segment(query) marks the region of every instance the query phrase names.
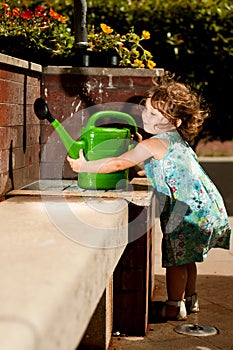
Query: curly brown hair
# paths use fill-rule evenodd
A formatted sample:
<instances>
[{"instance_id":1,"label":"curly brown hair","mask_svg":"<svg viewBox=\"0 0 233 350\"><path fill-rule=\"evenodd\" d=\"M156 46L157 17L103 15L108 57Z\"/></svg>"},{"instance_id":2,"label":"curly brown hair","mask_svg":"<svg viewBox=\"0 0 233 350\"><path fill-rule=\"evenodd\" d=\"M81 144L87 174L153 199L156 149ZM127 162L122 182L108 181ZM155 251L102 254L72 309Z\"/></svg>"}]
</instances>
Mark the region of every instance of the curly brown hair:
<instances>
[{"instance_id":1,"label":"curly brown hair","mask_svg":"<svg viewBox=\"0 0 233 350\"><path fill-rule=\"evenodd\" d=\"M162 77L156 77L152 80L154 85L145 93L145 98L151 98L152 107L158 109L173 125L177 126L177 121L182 120L181 125L177 127L177 130L185 140L190 142L195 138L202 128L205 119L209 116L209 112L208 108L201 108L202 103L204 106L204 100L196 92L192 90L190 86L186 85L175 80L174 75L166 71Z\"/></svg>"}]
</instances>

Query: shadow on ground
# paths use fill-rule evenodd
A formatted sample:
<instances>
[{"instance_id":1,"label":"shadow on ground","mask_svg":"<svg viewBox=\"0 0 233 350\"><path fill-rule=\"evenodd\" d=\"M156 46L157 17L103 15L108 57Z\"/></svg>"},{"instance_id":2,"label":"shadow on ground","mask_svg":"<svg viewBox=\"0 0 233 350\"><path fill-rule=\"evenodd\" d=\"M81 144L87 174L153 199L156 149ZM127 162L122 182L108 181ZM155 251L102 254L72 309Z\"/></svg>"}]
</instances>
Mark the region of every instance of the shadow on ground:
<instances>
[{"instance_id":1,"label":"shadow on ground","mask_svg":"<svg viewBox=\"0 0 233 350\"><path fill-rule=\"evenodd\" d=\"M187 350L233 350L233 331L232 327L233 321L233 299L232 295L233 287L233 276L228 276L198 275L197 289L199 297L200 307L200 313L189 316L187 321L180 322L176 321L171 321L163 323L150 324L147 337L112 337L109 350L135 350L139 349L148 350L172 350L180 348L184 348ZM182 335L175 332L174 328L179 325L185 323L192 323L213 326L218 329L219 334L210 336L199 337L187 335ZM155 286L154 301L164 301L166 298L165 275L155 275Z\"/></svg>"}]
</instances>

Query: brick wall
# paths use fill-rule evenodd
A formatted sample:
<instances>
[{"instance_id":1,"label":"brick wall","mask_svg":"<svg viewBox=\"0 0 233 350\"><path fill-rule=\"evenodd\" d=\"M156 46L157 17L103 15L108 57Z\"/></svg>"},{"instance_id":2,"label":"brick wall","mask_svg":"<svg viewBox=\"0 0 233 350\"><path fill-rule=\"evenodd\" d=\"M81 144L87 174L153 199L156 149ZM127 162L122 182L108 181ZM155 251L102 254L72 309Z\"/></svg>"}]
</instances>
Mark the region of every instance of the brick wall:
<instances>
[{"instance_id":1,"label":"brick wall","mask_svg":"<svg viewBox=\"0 0 233 350\"><path fill-rule=\"evenodd\" d=\"M130 203L128 207L129 211L129 222L132 222L129 226L129 242L114 272L113 277L114 292L113 299L113 331L117 331L122 334L144 336L148 330L148 302L152 300L154 289L154 278L155 240L155 229L154 225L155 219L155 199L153 196L150 206L146 207L141 207ZM138 219L140 215L140 220Z\"/></svg>"},{"instance_id":2,"label":"brick wall","mask_svg":"<svg viewBox=\"0 0 233 350\"><path fill-rule=\"evenodd\" d=\"M135 111L135 107L145 92L151 85L152 76L163 74L163 70L150 71L146 69L135 69L125 68L121 69L65 67L44 67L42 73L42 66L1 54L0 55L0 194L0 199L4 199L4 195L12 189L16 189L42 178L68 178L76 176L65 161L66 151L63 144L51 125L46 121L40 122L35 115L33 105L36 98L42 95L47 101L52 114L61 122L74 139L79 139L81 127L85 125L89 117L95 112L101 109L121 110L134 116L140 126L140 111Z\"/></svg>"},{"instance_id":3,"label":"brick wall","mask_svg":"<svg viewBox=\"0 0 233 350\"><path fill-rule=\"evenodd\" d=\"M78 139L80 135L80 131L81 127L86 125L88 118L95 112L103 109L120 110L134 116L139 126L141 113L136 105L141 99L144 93L151 86L153 75L163 75L163 69L159 69L152 71L145 69L117 68L54 67L44 67L43 74L43 94L48 103L52 114L59 120L74 139ZM42 145L41 176L44 178L51 178L74 177L76 176L67 165L65 159L66 155L66 151L61 141L47 121L42 122Z\"/></svg>"},{"instance_id":4,"label":"brick wall","mask_svg":"<svg viewBox=\"0 0 233 350\"><path fill-rule=\"evenodd\" d=\"M41 76L41 66L0 54L0 200L4 199L5 193L12 189L16 189L33 181L38 180L39 174L39 156L40 148L39 144L40 132L40 125L38 119L34 116L33 104L36 97L40 96Z\"/></svg>"}]
</instances>

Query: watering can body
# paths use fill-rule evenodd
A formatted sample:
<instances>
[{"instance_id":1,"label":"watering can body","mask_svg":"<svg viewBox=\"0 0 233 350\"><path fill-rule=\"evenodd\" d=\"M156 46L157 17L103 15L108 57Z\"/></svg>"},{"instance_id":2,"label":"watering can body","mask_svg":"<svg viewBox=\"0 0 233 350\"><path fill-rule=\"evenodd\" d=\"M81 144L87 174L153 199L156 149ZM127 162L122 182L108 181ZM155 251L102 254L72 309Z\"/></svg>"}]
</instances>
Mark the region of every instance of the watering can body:
<instances>
[{"instance_id":1,"label":"watering can body","mask_svg":"<svg viewBox=\"0 0 233 350\"><path fill-rule=\"evenodd\" d=\"M125 128L121 129L96 127L84 133L81 138L81 142L85 141L84 151L84 155L88 161L111 157L116 157L129 150L131 141L130 140L131 134L129 129ZM90 189L115 189L116 187L123 186L128 177L128 170L123 171L119 171L114 173L105 174L85 173L80 172L78 176L78 184L81 188Z\"/></svg>"},{"instance_id":2,"label":"watering can body","mask_svg":"<svg viewBox=\"0 0 233 350\"><path fill-rule=\"evenodd\" d=\"M83 149L85 158L90 161L110 157L116 157L127 151L133 147L131 137L137 132L137 126L135 121L130 114L117 111L100 111L93 114L88 121L85 127L81 128L80 139L76 141L72 139L57 119L54 119L51 124L59 135L70 156L76 160L79 156L80 149ZM78 176L78 186L84 189L101 189L101 190L125 188L127 185L128 173L128 169L126 170L108 174L84 173L80 172ZM96 126L96 122L103 118L125 120L123 121L128 123L121 128ZM133 127L133 132L130 131Z\"/></svg>"}]
</instances>

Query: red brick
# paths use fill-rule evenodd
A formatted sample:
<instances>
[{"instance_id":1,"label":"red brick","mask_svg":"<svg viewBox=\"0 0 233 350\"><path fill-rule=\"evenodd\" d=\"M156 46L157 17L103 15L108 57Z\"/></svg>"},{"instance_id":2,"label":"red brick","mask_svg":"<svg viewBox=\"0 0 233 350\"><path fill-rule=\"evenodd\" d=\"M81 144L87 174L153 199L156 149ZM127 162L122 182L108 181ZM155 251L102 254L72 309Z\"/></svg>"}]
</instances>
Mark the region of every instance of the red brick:
<instances>
[{"instance_id":1,"label":"red brick","mask_svg":"<svg viewBox=\"0 0 233 350\"><path fill-rule=\"evenodd\" d=\"M40 83L41 77L40 75L37 77L27 76L27 82L28 86L32 87L36 87L37 90L39 86L40 89Z\"/></svg>"},{"instance_id":2,"label":"red brick","mask_svg":"<svg viewBox=\"0 0 233 350\"><path fill-rule=\"evenodd\" d=\"M2 82L1 83L1 102L17 104L22 104L23 102L23 85L17 82L8 81L4 81Z\"/></svg>"},{"instance_id":3,"label":"red brick","mask_svg":"<svg viewBox=\"0 0 233 350\"><path fill-rule=\"evenodd\" d=\"M9 105L4 104L0 104L0 126L6 126L10 125L10 121L11 117L10 119L11 106Z\"/></svg>"},{"instance_id":4,"label":"red brick","mask_svg":"<svg viewBox=\"0 0 233 350\"><path fill-rule=\"evenodd\" d=\"M11 131L9 127L0 127L0 149L9 149L10 147L10 146L11 134L10 136Z\"/></svg>"},{"instance_id":5,"label":"red brick","mask_svg":"<svg viewBox=\"0 0 233 350\"><path fill-rule=\"evenodd\" d=\"M6 126L19 125L23 125L23 119L22 106L18 104L3 104L2 107L2 112L4 116L5 120L5 124ZM3 120L2 122L4 122Z\"/></svg>"},{"instance_id":6,"label":"red brick","mask_svg":"<svg viewBox=\"0 0 233 350\"><path fill-rule=\"evenodd\" d=\"M44 85L46 88L53 87L60 87L61 85L61 79L60 75L44 75L43 78Z\"/></svg>"},{"instance_id":7,"label":"red brick","mask_svg":"<svg viewBox=\"0 0 233 350\"><path fill-rule=\"evenodd\" d=\"M28 146L26 150L26 164L30 166L34 164L39 164L40 146L39 144L35 144L35 145Z\"/></svg>"},{"instance_id":8,"label":"red brick","mask_svg":"<svg viewBox=\"0 0 233 350\"><path fill-rule=\"evenodd\" d=\"M16 82L23 83L24 81L24 75L17 73L11 71L6 69L0 69L0 80L2 79L4 80Z\"/></svg>"},{"instance_id":9,"label":"red brick","mask_svg":"<svg viewBox=\"0 0 233 350\"><path fill-rule=\"evenodd\" d=\"M63 171L63 163L41 162L40 165L40 175L41 179L62 179Z\"/></svg>"},{"instance_id":10,"label":"red brick","mask_svg":"<svg viewBox=\"0 0 233 350\"><path fill-rule=\"evenodd\" d=\"M34 144L39 143L40 129L39 125L27 125L26 133L27 137L27 144L28 146Z\"/></svg>"},{"instance_id":11,"label":"red brick","mask_svg":"<svg viewBox=\"0 0 233 350\"><path fill-rule=\"evenodd\" d=\"M52 88L48 88L47 99L46 99L49 106L49 108L52 114L54 114L56 117L56 108L60 106L64 106L65 99L65 95L62 89L60 88L55 88L57 89Z\"/></svg>"},{"instance_id":12,"label":"red brick","mask_svg":"<svg viewBox=\"0 0 233 350\"><path fill-rule=\"evenodd\" d=\"M14 189L18 189L28 184L29 175L29 171L28 167L23 167L25 168L14 169L13 171Z\"/></svg>"},{"instance_id":13,"label":"red brick","mask_svg":"<svg viewBox=\"0 0 233 350\"><path fill-rule=\"evenodd\" d=\"M64 162L67 154L67 152L62 142L58 138L57 142L52 142L44 144L42 149L41 152L41 157L42 161L49 162L60 162L58 163Z\"/></svg>"},{"instance_id":14,"label":"red brick","mask_svg":"<svg viewBox=\"0 0 233 350\"><path fill-rule=\"evenodd\" d=\"M138 292L124 293L115 293L114 291L113 298L113 329L122 333L129 335L145 335L147 322L146 317L147 317L146 312L146 295Z\"/></svg>"},{"instance_id":15,"label":"red brick","mask_svg":"<svg viewBox=\"0 0 233 350\"><path fill-rule=\"evenodd\" d=\"M27 89L26 94L27 92L26 101L27 105L29 104L33 104L34 102L37 97L40 97L40 94L37 86L31 86L27 84Z\"/></svg>"},{"instance_id":16,"label":"red brick","mask_svg":"<svg viewBox=\"0 0 233 350\"><path fill-rule=\"evenodd\" d=\"M31 104L27 105L27 124L35 124L39 126L40 129L40 121L36 115L34 111L34 104L36 97L33 101L33 104Z\"/></svg>"},{"instance_id":17,"label":"red brick","mask_svg":"<svg viewBox=\"0 0 233 350\"><path fill-rule=\"evenodd\" d=\"M0 174L3 173L7 172L9 169L9 150L0 150Z\"/></svg>"},{"instance_id":18,"label":"red brick","mask_svg":"<svg viewBox=\"0 0 233 350\"><path fill-rule=\"evenodd\" d=\"M12 161L14 186L20 187L32 179L38 178L39 172L39 152L40 122L35 115L33 105L36 98L40 96L40 76L25 75L25 71L15 73L8 69L2 69L0 72L0 82L1 86L0 103L1 108L0 115L0 148L1 152L0 171L0 175L7 184L5 189L1 181L0 196L2 197L6 191L12 188L11 180L8 177L7 172L9 165L10 147L12 147ZM26 150L23 149L26 136ZM27 93L26 101L24 101L24 93ZM24 122L24 116L26 112L26 119ZM26 84L26 92L25 89L25 82Z\"/></svg>"},{"instance_id":19,"label":"red brick","mask_svg":"<svg viewBox=\"0 0 233 350\"><path fill-rule=\"evenodd\" d=\"M152 80L153 79L149 78L144 79L140 77L132 77L133 81L133 85L138 88L141 88L141 86L143 90L145 90L149 89L152 85Z\"/></svg>"},{"instance_id":20,"label":"red brick","mask_svg":"<svg viewBox=\"0 0 233 350\"><path fill-rule=\"evenodd\" d=\"M28 183L31 183L37 181L40 177L40 167L39 162L38 164L34 164L31 166L29 166L29 174Z\"/></svg>"},{"instance_id":21,"label":"red brick","mask_svg":"<svg viewBox=\"0 0 233 350\"><path fill-rule=\"evenodd\" d=\"M23 126L14 126L10 128L10 135L12 143L13 148L18 147L22 147L23 145Z\"/></svg>"},{"instance_id":22,"label":"red brick","mask_svg":"<svg viewBox=\"0 0 233 350\"><path fill-rule=\"evenodd\" d=\"M13 151L13 169L18 169L22 168L26 166L26 162L25 157L26 159L25 153L24 153L22 148L14 148Z\"/></svg>"},{"instance_id":23,"label":"red brick","mask_svg":"<svg viewBox=\"0 0 233 350\"><path fill-rule=\"evenodd\" d=\"M62 177L65 179L73 179L77 180L78 178L78 177L77 173L73 172L71 168L68 163L69 162L65 162L63 168L63 172Z\"/></svg>"},{"instance_id":24,"label":"red brick","mask_svg":"<svg viewBox=\"0 0 233 350\"><path fill-rule=\"evenodd\" d=\"M110 87L117 88L118 88L120 83L120 77L118 76L107 76L104 81L105 81L104 87L107 88L112 88Z\"/></svg>"},{"instance_id":25,"label":"red brick","mask_svg":"<svg viewBox=\"0 0 233 350\"><path fill-rule=\"evenodd\" d=\"M40 130L41 130L40 134L41 144L43 144L47 142L49 137L53 131L53 127L47 122L41 122L40 125Z\"/></svg>"},{"instance_id":26,"label":"red brick","mask_svg":"<svg viewBox=\"0 0 233 350\"><path fill-rule=\"evenodd\" d=\"M127 291L133 290L137 290L142 292L144 288L144 273L143 269L124 269L122 272L122 291L128 290Z\"/></svg>"},{"instance_id":27,"label":"red brick","mask_svg":"<svg viewBox=\"0 0 233 350\"><path fill-rule=\"evenodd\" d=\"M19 104L13 104L11 105L10 116L10 126L19 125L23 125L24 121L23 112L23 106Z\"/></svg>"},{"instance_id":28,"label":"red brick","mask_svg":"<svg viewBox=\"0 0 233 350\"><path fill-rule=\"evenodd\" d=\"M10 179L9 178L8 172L4 172L6 173L0 173L0 188L1 198L2 198L4 194L8 192L8 191L12 189L12 184Z\"/></svg>"},{"instance_id":29,"label":"red brick","mask_svg":"<svg viewBox=\"0 0 233 350\"><path fill-rule=\"evenodd\" d=\"M131 249L129 249L128 248L127 253L122 261L122 266L123 264L124 268L143 268L145 263L145 254L146 256L145 247L143 246L135 246Z\"/></svg>"}]
</instances>

